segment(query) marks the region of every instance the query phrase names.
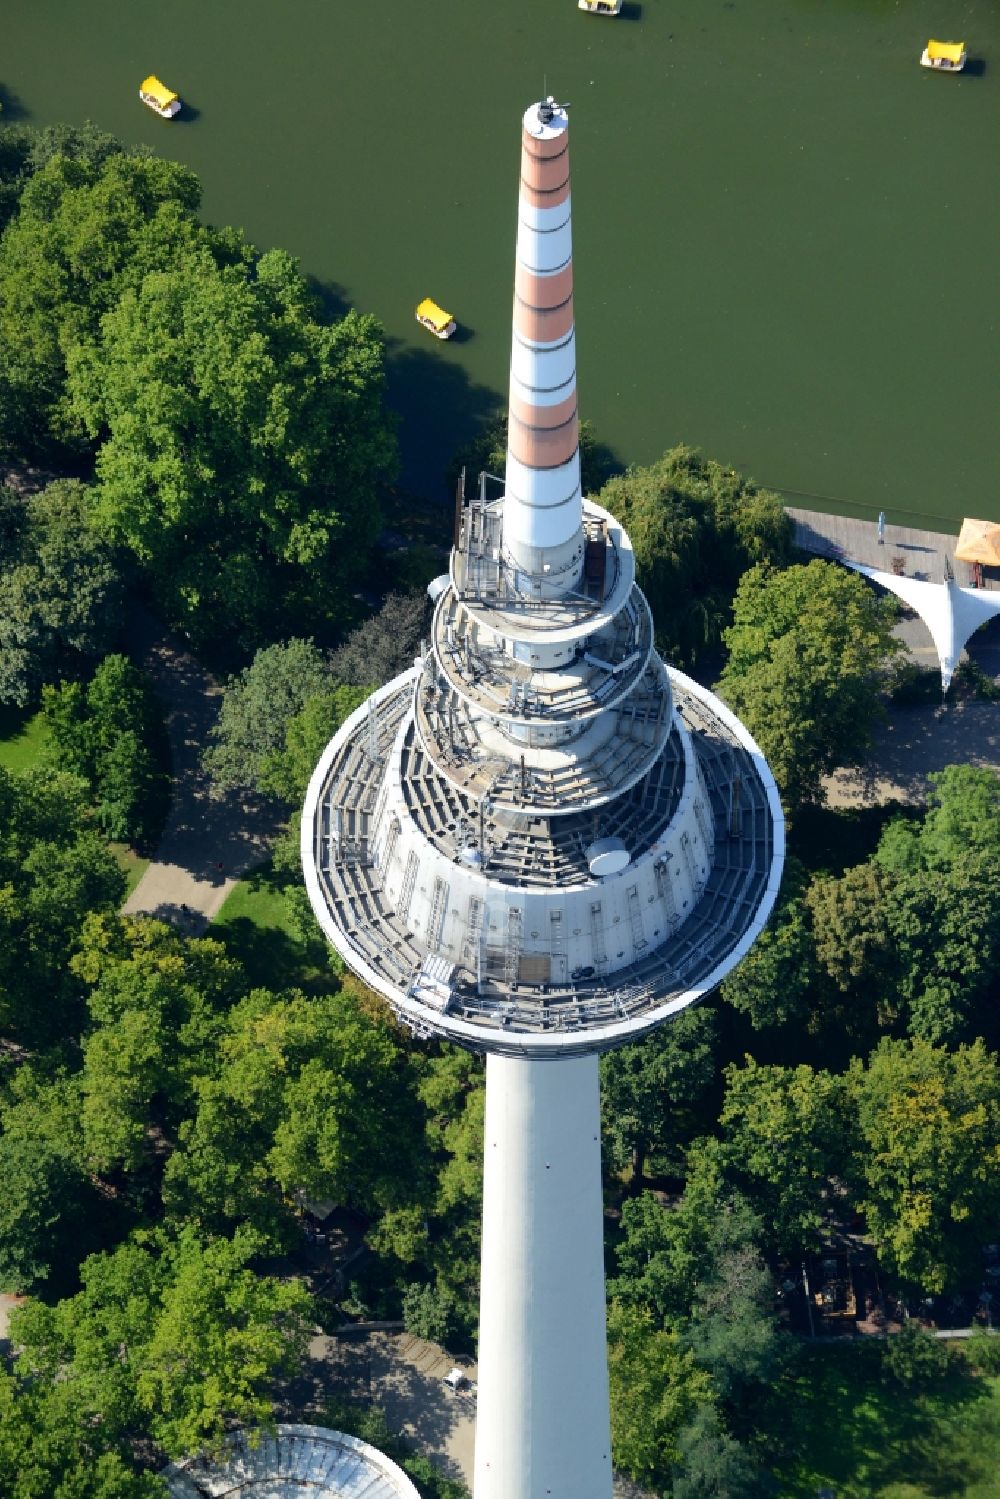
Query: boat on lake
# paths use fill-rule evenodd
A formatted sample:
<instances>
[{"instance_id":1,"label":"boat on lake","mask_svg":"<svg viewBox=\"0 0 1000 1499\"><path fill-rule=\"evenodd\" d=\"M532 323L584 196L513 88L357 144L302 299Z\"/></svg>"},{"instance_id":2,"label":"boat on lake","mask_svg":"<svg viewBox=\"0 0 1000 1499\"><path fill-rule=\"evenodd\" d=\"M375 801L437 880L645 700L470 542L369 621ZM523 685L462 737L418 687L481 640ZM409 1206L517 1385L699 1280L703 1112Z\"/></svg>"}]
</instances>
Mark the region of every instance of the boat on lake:
<instances>
[{"instance_id":1,"label":"boat on lake","mask_svg":"<svg viewBox=\"0 0 1000 1499\"><path fill-rule=\"evenodd\" d=\"M949 72L960 72L966 66L967 56L964 42L945 42L929 40L920 58L921 66L935 70Z\"/></svg>"},{"instance_id":2,"label":"boat on lake","mask_svg":"<svg viewBox=\"0 0 1000 1499\"><path fill-rule=\"evenodd\" d=\"M170 90L154 75L149 75L140 85L139 94L141 101L163 118L170 119L177 115L182 107L180 98L176 93Z\"/></svg>"},{"instance_id":3,"label":"boat on lake","mask_svg":"<svg viewBox=\"0 0 1000 1499\"><path fill-rule=\"evenodd\" d=\"M419 323L439 339L448 339L455 333L457 325L452 315L444 310L430 298L426 298L416 306L415 315Z\"/></svg>"},{"instance_id":4,"label":"boat on lake","mask_svg":"<svg viewBox=\"0 0 1000 1499\"><path fill-rule=\"evenodd\" d=\"M578 0L578 8L591 14L615 16L621 12L622 6L622 0Z\"/></svg>"}]
</instances>

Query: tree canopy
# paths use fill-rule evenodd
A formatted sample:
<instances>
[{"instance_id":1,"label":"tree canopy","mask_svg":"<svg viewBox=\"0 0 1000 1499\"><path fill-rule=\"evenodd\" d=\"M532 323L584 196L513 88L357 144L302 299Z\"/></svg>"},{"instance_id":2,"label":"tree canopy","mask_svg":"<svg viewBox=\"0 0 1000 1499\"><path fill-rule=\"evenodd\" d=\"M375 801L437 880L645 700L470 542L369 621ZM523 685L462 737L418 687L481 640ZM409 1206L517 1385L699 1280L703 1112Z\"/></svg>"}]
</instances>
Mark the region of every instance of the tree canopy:
<instances>
[{"instance_id":1,"label":"tree canopy","mask_svg":"<svg viewBox=\"0 0 1000 1499\"><path fill-rule=\"evenodd\" d=\"M280 249L259 253L234 230L205 227L198 219L201 185L189 168L142 151L124 151L115 139L91 127L1 133L0 162L0 449L17 459L96 468L93 518L106 540L123 550L150 583L161 608L197 642L244 653L293 629L304 616L333 637L356 617L353 593L379 523L379 498L396 471L394 426L384 404L384 339L375 319L352 310L335 322L327 321L296 262Z\"/></svg>"},{"instance_id":2,"label":"tree canopy","mask_svg":"<svg viewBox=\"0 0 1000 1499\"><path fill-rule=\"evenodd\" d=\"M300 1282L258 1275L247 1266L260 1246L251 1233L239 1229L231 1239L204 1240L188 1227L175 1238L143 1235L108 1254L93 1256L82 1267L83 1290L53 1307L32 1301L15 1314L14 1339L19 1349L15 1373L41 1392L62 1383L83 1421L100 1425L105 1440L124 1439L146 1427L163 1450L175 1458L219 1445L229 1424L265 1425L273 1420L272 1379L295 1371L308 1337L307 1294Z\"/></svg>"},{"instance_id":3,"label":"tree canopy","mask_svg":"<svg viewBox=\"0 0 1000 1499\"><path fill-rule=\"evenodd\" d=\"M50 1045L67 1035L78 1034L83 1013L81 985L71 971L70 960L79 945L84 918L90 911L113 911L123 898L125 878L116 860L90 825L87 787L77 776L49 769L40 769L15 777L0 767L0 1027L27 1045Z\"/></svg>"},{"instance_id":4,"label":"tree canopy","mask_svg":"<svg viewBox=\"0 0 1000 1499\"><path fill-rule=\"evenodd\" d=\"M683 446L672 449L650 467L633 467L606 482L597 499L627 528L635 553L638 580L651 605L659 647L679 665L692 665L708 646L716 645L730 616L733 594L741 574L754 564L784 565L790 557L791 527L778 496L762 490L735 472Z\"/></svg>"},{"instance_id":5,"label":"tree canopy","mask_svg":"<svg viewBox=\"0 0 1000 1499\"><path fill-rule=\"evenodd\" d=\"M861 1204L882 1256L904 1279L935 1293L957 1285L980 1264L980 1247L994 1230L1000 1208L1000 1071L996 1054L989 1053L981 1040L951 1052L918 1039L904 1042L885 1037L866 1064L855 1059L848 1072L848 1090L857 1111L861 1147L853 1163Z\"/></svg>"},{"instance_id":6,"label":"tree canopy","mask_svg":"<svg viewBox=\"0 0 1000 1499\"><path fill-rule=\"evenodd\" d=\"M245 648L275 635L284 623L309 617L328 622L343 620L359 561L378 530L380 489L395 471L395 440L383 404L383 336L374 318L351 311L335 325L323 324L297 264L282 250L221 266L206 248L126 287L102 318L96 342L78 345L68 358L72 412L92 439L103 438L97 456L96 512L104 531L143 561L166 608L199 641L226 627Z\"/></svg>"},{"instance_id":7,"label":"tree canopy","mask_svg":"<svg viewBox=\"0 0 1000 1499\"><path fill-rule=\"evenodd\" d=\"M66 392L67 362L97 338L101 318L115 307L126 288L137 288L147 274L186 258L208 237L196 220L201 188L189 168L148 155L93 151L69 156L58 150L34 171L21 192L18 210L0 240L0 411L4 411L2 433L10 446L29 457L85 446L83 430Z\"/></svg>"},{"instance_id":8,"label":"tree canopy","mask_svg":"<svg viewBox=\"0 0 1000 1499\"><path fill-rule=\"evenodd\" d=\"M720 1121L723 1137L723 1159L727 1175L756 1206L763 1219L770 1244L780 1253L794 1253L817 1245L828 1218L833 1179L843 1174L852 1142L844 1127L844 1110L840 1080L803 1064L793 1068L761 1066L747 1056L742 1067L730 1066L726 1074L727 1087Z\"/></svg>"},{"instance_id":9,"label":"tree canopy","mask_svg":"<svg viewBox=\"0 0 1000 1499\"><path fill-rule=\"evenodd\" d=\"M331 684L327 662L312 641L296 638L258 650L251 664L228 682L218 719L211 732L212 743L204 753L204 763L219 790L248 789L260 792L266 791L269 772L284 750L290 723L311 700L326 692Z\"/></svg>"},{"instance_id":10,"label":"tree canopy","mask_svg":"<svg viewBox=\"0 0 1000 1499\"><path fill-rule=\"evenodd\" d=\"M85 660L100 657L113 646L123 624L123 601L119 570L113 550L94 528L91 494L76 481L58 480L25 501L8 490L0 490L0 701L24 706L35 698L42 683L79 669Z\"/></svg>"},{"instance_id":11,"label":"tree canopy","mask_svg":"<svg viewBox=\"0 0 1000 1499\"><path fill-rule=\"evenodd\" d=\"M732 624L724 633L730 655L719 681L719 691L750 730L764 752L786 802L793 807L805 800L822 800L822 778L838 766L859 762L871 741L872 729L881 712L879 697L888 664L900 648L891 630L897 609L893 600L879 598L863 578L818 559L780 571L758 564L743 575L735 595Z\"/></svg>"},{"instance_id":12,"label":"tree canopy","mask_svg":"<svg viewBox=\"0 0 1000 1499\"><path fill-rule=\"evenodd\" d=\"M715 1056L716 1018L709 1009L693 1007L640 1042L611 1051L601 1058L602 1131L605 1145L617 1170L631 1163L636 1182L641 1184L646 1157L652 1151L682 1151L694 1134L711 1123L704 1108L716 1075Z\"/></svg>"},{"instance_id":13,"label":"tree canopy","mask_svg":"<svg viewBox=\"0 0 1000 1499\"><path fill-rule=\"evenodd\" d=\"M368 1210L404 1205L420 1178L412 1075L391 1023L378 1011L366 1011L349 985L338 994L308 999L298 992L279 997L255 990L231 1009L219 1043L217 1064L195 1082L196 1107L180 1130L180 1147L166 1165L164 1197L172 1213L218 1232L246 1219L273 1233L276 1208L297 1190L315 1201L351 1202ZM237 1137L231 1128L234 1114L243 1121Z\"/></svg>"},{"instance_id":14,"label":"tree canopy","mask_svg":"<svg viewBox=\"0 0 1000 1499\"><path fill-rule=\"evenodd\" d=\"M91 787L97 823L108 838L144 844L150 843L161 826L169 796L169 779L164 767L168 754L165 730L158 700L143 672L122 655L109 655L98 665L89 683L69 682L43 688L44 711L52 744L64 767L83 777Z\"/></svg>"}]
</instances>

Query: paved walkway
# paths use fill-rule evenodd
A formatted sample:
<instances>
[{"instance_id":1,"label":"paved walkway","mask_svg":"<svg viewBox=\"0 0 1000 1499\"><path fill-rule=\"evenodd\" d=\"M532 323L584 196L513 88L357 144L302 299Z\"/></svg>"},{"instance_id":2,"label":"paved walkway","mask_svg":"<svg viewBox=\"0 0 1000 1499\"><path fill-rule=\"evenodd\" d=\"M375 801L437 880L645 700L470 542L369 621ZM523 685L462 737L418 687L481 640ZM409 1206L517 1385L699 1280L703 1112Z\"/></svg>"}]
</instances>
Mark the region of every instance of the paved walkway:
<instances>
[{"instance_id":1,"label":"paved walkway","mask_svg":"<svg viewBox=\"0 0 1000 1499\"><path fill-rule=\"evenodd\" d=\"M416 1450L430 1457L445 1475L472 1485L475 1432L475 1395L471 1392L453 1392L442 1379L456 1361L438 1346L406 1334L377 1332L359 1336L315 1337L309 1347L307 1402L316 1403L332 1396L383 1406L391 1430L406 1437ZM477 1376L474 1365L464 1365L471 1379Z\"/></svg>"},{"instance_id":2,"label":"paved walkway","mask_svg":"<svg viewBox=\"0 0 1000 1499\"><path fill-rule=\"evenodd\" d=\"M878 545L877 528L871 521L786 506L786 511L795 526L795 544L805 551L838 560L846 559L889 572L893 570L893 559L901 559L901 567L907 576L933 582L943 582L945 558L951 561L956 579L962 586L970 586L972 579L971 564L954 561L953 553L958 536L897 526L887 522L884 545Z\"/></svg>"},{"instance_id":3,"label":"paved walkway","mask_svg":"<svg viewBox=\"0 0 1000 1499\"><path fill-rule=\"evenodd\" d=\"M477 1376L476 1366L468 1360L456 1360L439 1346L404 1333L373 1333L366 1336L315 1337L309 1349L309 1377L313 1387L307 1398L316 1401L335 1394L353 1400L378 1403L385 1409L390 1430L405 1436L417 1451L431 1459L444 1475L461 1480L471 1489L474 1464L476 1401L474 1392L453 1392L442 1382L445 1374L458 1363L473 1382ZM651 1499L647 1492L618 1474L614 1483L615 1499Z\"/></svg>"},{"instance_id":4,"label":"paved walkway","mask_svg":"<svg viewBox=\"0 0 1000 1499\"><path fill-rule=\"evenodd\" d=\"M1000 703L966 702L944 708L926 706L893 708L886 724L877 730L874 745L863 768L838 770L824 782L828 803L836 807L871 806L893 801L916 805L925 803L928 789L928 774L954 764L971 764L1000 771Z\"/></svg>"},{"instance_id":5,"label":"paved walkway","mask_svg":"<svg viewBox=\"0 0 1000 1499\"><path fill-rule=\"evenodd\" d=\"M138 610L130 622L131 653L147 670L164 704L172 757L174 781L171 807L157 853L122 909L127 913L146 913L174 922L190 932L201 932L218 912L238 877L264 860L279 821L273 808L252 798L231 794L215 797L199 762L221 705L222 689L181 644L164 634L158 622L144 610Z\"/></svg>"}]
</instances>

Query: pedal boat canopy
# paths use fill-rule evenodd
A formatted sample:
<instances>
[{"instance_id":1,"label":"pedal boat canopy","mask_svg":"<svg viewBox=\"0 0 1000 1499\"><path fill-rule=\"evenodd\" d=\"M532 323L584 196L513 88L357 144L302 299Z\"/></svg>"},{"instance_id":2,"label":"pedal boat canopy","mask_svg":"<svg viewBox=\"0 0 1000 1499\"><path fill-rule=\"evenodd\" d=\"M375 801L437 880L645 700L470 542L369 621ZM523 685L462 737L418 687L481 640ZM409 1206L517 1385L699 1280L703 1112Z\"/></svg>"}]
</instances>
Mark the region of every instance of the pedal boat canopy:
<instances>
[{"instance_id":1,"label":"pedal boat canopy","mask_svg":"<svg viewBox=\"0 0 1000 1499\"><path fill-rule=\"evenodd\" d=\"M443 309L430 298L426 298L418 304L415 314L418 321L430 331L440 338L445 338L455 331L455 322L451 314Z\"/></svg>"},{"instance_id":2,"label":"pedal boat canopy","mask_svg":"<svg viewBox=\"0 0 1000 1499\"><path fill-rule=\"evenodd\" d=\"M179 95L169 89L154 75L150 75L140 84L140 95L149 100L155 107L164 112L173 112L172 108L175 104L180 107Z\"/></svg>"},{"instance_id":3,"label":"pedal boat canopy","mask_svg":"<svg viewBox=\"0 0 1000 1499\"><path fill-rule=\"evenodd\" d=\"M957 71L964 67L967 55L964 42L942 42L931 39L928 42L921 60L928 66L948 71Z\"/></svg>"}]
</instances>

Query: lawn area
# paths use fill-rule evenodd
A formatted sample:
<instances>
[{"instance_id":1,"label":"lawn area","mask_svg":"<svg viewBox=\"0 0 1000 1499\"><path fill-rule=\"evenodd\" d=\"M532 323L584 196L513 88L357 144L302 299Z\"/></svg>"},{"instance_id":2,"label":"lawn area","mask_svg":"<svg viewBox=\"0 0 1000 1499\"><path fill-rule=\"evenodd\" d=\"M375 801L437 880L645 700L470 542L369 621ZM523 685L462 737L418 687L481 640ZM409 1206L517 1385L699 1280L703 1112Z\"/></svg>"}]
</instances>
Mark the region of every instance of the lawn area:
<instances>
[{"instance_id":1,"label":"lawn area","mask_svg":"<svg viewBox=\"0 0 1000 1499\"><path fill-rule=\"evenodd\" d=\"M36 763L47 741L47 736L43 714L39 711L0 705L0 765L9 771L20 772L30 769Z\"/></svg>"},{"instance_id":2,"label":"lawn area","mask_svg":"<svg viewBox=\"0 0 1000 1499\"><path fill-rule=\"evenodd\" d=\"M140 881L150 862L149 858L138 855L126 844L114 842L108 846L126 875L127 881L125 896L126 900Z\"/></svg>"},{"instance_id":3,"label":"lawn area","mask_svg":"<svg viewBox=\"0 0 1000 1499\"><path fill-rule=\"evenodd\" d=\"M328 963L326 944L319 935L316 941L303 940L296 920L283 894L291 882L287 876L277 876L268 862L237 883L212 924L211 935L223 941L232 954L243 964L254 983L274 990L295 986L314 992L338 987L336 977Z\"/></svg>"},{"instance_id":4,"label":"lawn area","mask_svg":"<svg viewBox=\"0 0 1000 1499\"><path fill-rule=\"evenodd\" d=\"M879 1349L875 1346L855 1341L841 1346L805 1347L795 1374L781 1397L790 1418L783 1432L787 1454L777 1470L783 1499L814 1499L819 1487L829 1487L838 1499L1000 1499L1000 1379L973 1376L962 1361L944 1383L932 1391L910 1394L880 1379Z\"/></svg>"}]
</instances>

